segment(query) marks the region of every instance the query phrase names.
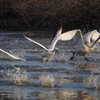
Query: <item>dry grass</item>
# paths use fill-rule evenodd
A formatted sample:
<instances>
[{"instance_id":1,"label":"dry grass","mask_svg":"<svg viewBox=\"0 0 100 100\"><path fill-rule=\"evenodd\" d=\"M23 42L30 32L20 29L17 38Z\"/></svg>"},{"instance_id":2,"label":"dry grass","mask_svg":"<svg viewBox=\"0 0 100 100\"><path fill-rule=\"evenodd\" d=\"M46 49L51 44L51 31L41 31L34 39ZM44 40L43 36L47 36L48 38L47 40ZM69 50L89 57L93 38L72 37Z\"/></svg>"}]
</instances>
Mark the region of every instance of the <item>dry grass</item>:
<instances>
[{"instance_id":1,"label":"dry grass","mask_svg":"<svg viewBox=\"0 0 100 100\"><path fill-rule=\"evenodd\" d=\"M48 17L53 17L53 18L61 21L74 20L87 20L87 19L91 21L95 21L95 20L99 19L100 15L100 0L0 0L0 14L4 13L5 12L9 12L7 11L15 13L17 15L23 16L24 19L28 19L31 20L37 18L38 16L41 20Z\"/></svg>"}]
</instances>

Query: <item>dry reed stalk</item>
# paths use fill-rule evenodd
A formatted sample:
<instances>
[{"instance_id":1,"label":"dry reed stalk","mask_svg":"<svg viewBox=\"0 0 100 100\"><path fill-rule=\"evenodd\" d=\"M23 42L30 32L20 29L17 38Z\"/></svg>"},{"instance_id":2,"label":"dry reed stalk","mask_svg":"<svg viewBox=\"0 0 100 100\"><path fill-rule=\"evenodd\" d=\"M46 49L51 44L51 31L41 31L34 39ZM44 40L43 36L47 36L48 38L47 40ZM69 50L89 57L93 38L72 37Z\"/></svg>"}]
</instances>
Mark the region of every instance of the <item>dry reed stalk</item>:
<instances>
[{"instance_id":1,"label":"dry reed stalk","mask_svg":"<svg viewBox=\"0 0 100 100\"><path fill-rule=\"evenodd\" d=\"M40 18L41 20L48 17L52 17L56 19L61 21L74 20L90 20L90 21L99 19L100 15L100 9L99 4L100 6L100 0L0 0L0 14L1 14L8 11L17 14L15 15L23 16L23 18L30 20L32 20L36 18Z\"/></svg>"}]
</instances>

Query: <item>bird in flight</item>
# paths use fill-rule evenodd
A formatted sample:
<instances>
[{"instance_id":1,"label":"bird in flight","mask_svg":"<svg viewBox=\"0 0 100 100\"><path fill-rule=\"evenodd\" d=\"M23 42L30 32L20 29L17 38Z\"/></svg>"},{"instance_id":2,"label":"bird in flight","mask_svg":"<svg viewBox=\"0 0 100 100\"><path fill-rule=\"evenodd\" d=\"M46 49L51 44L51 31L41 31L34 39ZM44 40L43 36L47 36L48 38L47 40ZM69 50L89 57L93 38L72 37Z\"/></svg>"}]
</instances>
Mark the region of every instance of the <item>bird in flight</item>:
<instances>
[{"instance_id":1,"label":"bird in flight","mask_svg":"<svg viewBox=\"0 0 100 100\"><path fill-rule=\"evenodd\" d=\"M77 46L76 50L74 52L73 50L73 55L70 59L70 60L74 59L74 54L77 54L81 56L84 56L87 61L89 61L89 59L87 57L89 53L93 51L96 47L96 43L99 42L100 42L100 33L98 32L96 31L98 30L94 30L89 32L83 36L81 30L79 29L75 29L77 30L72 30L61 34L60 36L59 34L59 39L57 40L66 41L71 40L73 38L74 41Z\"/></svg>"},{"instance_id":2,"label":"bird in flight","mask_svg":"<svg viewBox=\"0 0 100 100\"><path fill-rule=\"evenodd\" d=\"M32 39L31 39L28 37L24 35L23 34L24 38L25 38L30 41L36 44L45 50L45 52L43 52L41 56L42 56L42 60L45 61L49 61L49 60L55 53L56 52L59 50L56 48L55 47L56 44L59 38L58 39L60 33L61 35L62 32L62 26L60 26L57 32L55 37L54 38L51 42L48 48L47 48L41 44L37 42Z\"/></svg>"},{"instance_id":3,"label":"bird in flight","mask_svg":"<svg viewBox=\"0 0 100 100\"><path fill-rule=\"evenodd\" d=\"M77 29L69 31L62 33L62 26L60 26L60 27L54 38L52 40L50 44L48 49L41 44L33 40L28 37L27 37L24 35L25 38L30 41L38 45L47 51L48 52L42 53L42 57L46 57L50 58L51 56L55 54L55 46L58 40L59 41L68 41L72 39L73 39L75 43L77 46L76 50L73 51L73 55L70 59L70 60L74 59L74 54L77 54L81 56L84 56L87 61L89 61L89 59L87 57L89 53L93 51L96 47L96 43L99 42L100 42L100 33L98 32L96 31L98 30L94 30L90 32L89 32L83 36L81 30L79 29ZM93 42L94 43L91 43L91 39Z\"/></svg>"}]
</instances>

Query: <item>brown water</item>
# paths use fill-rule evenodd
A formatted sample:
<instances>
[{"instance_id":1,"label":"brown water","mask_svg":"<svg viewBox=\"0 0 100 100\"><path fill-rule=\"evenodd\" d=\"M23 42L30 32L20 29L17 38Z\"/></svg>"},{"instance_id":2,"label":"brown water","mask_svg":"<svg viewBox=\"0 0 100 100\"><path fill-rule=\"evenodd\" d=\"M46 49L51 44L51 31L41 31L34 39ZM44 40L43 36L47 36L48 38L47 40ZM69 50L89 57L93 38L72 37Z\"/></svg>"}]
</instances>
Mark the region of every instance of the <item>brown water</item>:
<instances>
[{"instance_id":1,"label":"brown water","mask_svg":"<svg viewBox=\"0 0 100 100\"><path fill-rule=\"evenodd\" d=\"M21 35L24 34L28 34L28 36L42 44L47 47L48 46L52 36L53 35L49 34L47 36L46 32L10 32L2 33L4 32L0 33L0 48L17 56L19 56L27 60L25 61L18 61L11 59L10 59L1 53L0 54L0 100L99 100L100 98L100 49L100 45L98 45L97 49L91 53L89 57L88 57L91 61L89 62L85 61L83 57L75 57L75 59L71 61L69 61L69 60L72 55L69 51L74 49L73 44L72 44L65 42L58 42L56 47L60 48L60 53L55 54L49 62L41 62L41 54L44 50L27 40Z\"/></svg>"}]
</instances>

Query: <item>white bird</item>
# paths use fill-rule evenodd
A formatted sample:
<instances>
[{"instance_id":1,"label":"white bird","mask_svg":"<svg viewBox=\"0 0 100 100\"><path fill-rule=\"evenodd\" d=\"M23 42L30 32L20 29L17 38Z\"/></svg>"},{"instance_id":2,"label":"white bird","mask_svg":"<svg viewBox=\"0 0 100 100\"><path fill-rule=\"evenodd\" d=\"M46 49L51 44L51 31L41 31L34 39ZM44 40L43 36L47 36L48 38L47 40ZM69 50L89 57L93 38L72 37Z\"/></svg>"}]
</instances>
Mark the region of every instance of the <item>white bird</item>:
<instances>
[{"instance_id":1,"label":"white bird","mask_svg":"<svg viewBox=\"0 0 100 100\"><path fill-rule=\"evenodd\" d=\"M75 42L77 45L76 51L73 51L73 56L70 58L73 59L74 58L74 54L77 54L81 56L84 56L86 60L89 60L85 57L87 57L89 53L93 51L96 47L96 43L99 42L100 42L100 33L98 32L97 31L97 30L92 31L87 33L86 35L82 36L82 34L81 30L77 29L78 30L74 30L63 33L59 35L59 39L57 40L66 41L71 40L73 38ZM91 45L91 40L94 41Z\"/></svg>"},{"instance_id":2,"label":"white bird","mask_svg":"<svg viewBox=\"0 0 100 100\"><path fill-rule=\"evenodd\" d=\"M28 40L36 44L41 47L46 51L44 52L43 52L41 56L42 56L43 61L48 61L50 57L52 57L55 53L55 52L59 50L56 48L55 47L56 44L59 38L58 39L59 35L60 33L61 35L62 30L62 26L60 26L55 37L51 42L48 48L47 48L41 44L35 41L24 35L23 36Z\"/></svg>"},{"instance_id":3,"label":"white bird","mask_svg":"<svg viewBox=\"0 0 100 100\"><path fill-rule=\"evenodd\" d=\"M74 58L74 54L77 54L81 56L84 56L86 60L89 60L85 57L87 57L87 55L95 49L97 41L98 42L100 42L99 38L100 40L100 33L95 30L90 32L83 36L81 30L79 29L68 31L64 33L61 34L62 30L62 27L60 27L56 35L52 40L50 46L49 44L49 49L45 48L44 46L37 42L25 36L24 37L30 41L31 41L36 44L45 49L47 52L42 55L46 55L44 57L48 55L48 57L51 57L51 55L54 55L55 51L54 53L55 49L54 49L56 44L58 40L64 41L68 41L72 39L74 39L74 40L77 45L76 51L73 51L73 56L70 58L72 59ZM93 44L91 44L90 40L92 39L92 41L94 40Z\"/></svg>"},{"instance_id":4,"label":"white bird","mask_svg":"<svg viewBox=\"0 0 100 100\"><path fill-rule=\"evenodd\" d=\"M4 55L5 57L9 58L9 57L16 60L20 60L24 61L26 60L19 57L13 55L1 49L0 50L0 54L1 52L3 56L1 56L2 59Z\"/></svg>"}]
</instances>

